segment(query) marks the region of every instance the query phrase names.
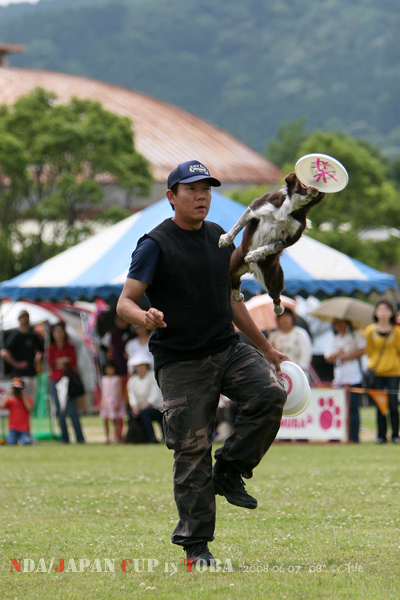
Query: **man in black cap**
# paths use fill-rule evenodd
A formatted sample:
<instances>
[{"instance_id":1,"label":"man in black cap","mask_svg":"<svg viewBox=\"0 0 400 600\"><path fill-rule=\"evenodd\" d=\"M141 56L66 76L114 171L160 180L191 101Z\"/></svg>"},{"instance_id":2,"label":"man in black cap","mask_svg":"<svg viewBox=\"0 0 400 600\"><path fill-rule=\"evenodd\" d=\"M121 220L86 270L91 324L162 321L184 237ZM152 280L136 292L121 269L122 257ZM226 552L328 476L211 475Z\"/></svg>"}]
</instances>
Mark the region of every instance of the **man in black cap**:
<instances>
[{"instance_id":1,"label":"man in black cap","mask_svg":"<svg viewBox=\"0 0 400 600\"><path fill-rule=\"evenodd\" d=\"M188 560L213 564L214 558L207 545L214 539L215 519L215 494L223 495L233 505L255 509L258 501L247 493L242 477L251 478L254 470L272 443L278 431L286 395L282 381L275 371L287 357L274 350L252 320L243 302L232 302L228 273L233 246L219 249L217 240L224 231L219 225L206 220L211 200L211 187L221 185L201 162L192 160L180 164L168 177L167 197L174 211L173 219L167 219L139 240L132 257L131 267L117 306L117 313L128 322L143 325L152 332L149 347L154 356L156 376L163 395L163 422L166 445L174 451L174 495L180 519L172 535L172 542L184 547ZM237 403L239 409L233 433L215 453L216 462L212 469L212 437L220 393ZM241 342L233 327L233 323L262 351ZM137 303L145 292L152 307L143 311Z\"/></svg>"},{"instance_id":2,"label":"man in black cap","mask_svg":"<svg viewBox=\"0 0 400 600\"><path fill-rule=\"evenodd\" d=\"M25 386L26 394L35 399L36 385L36 364L43 357L44 345L42 340L32 329L30 323L30 317L28 311L24 309L20 311L18 317L19 325L18 329L11 333L7 339L4 347L0 352L5 361L11 365L11 376L23 378Z\"/></svg>"}]
</instances>

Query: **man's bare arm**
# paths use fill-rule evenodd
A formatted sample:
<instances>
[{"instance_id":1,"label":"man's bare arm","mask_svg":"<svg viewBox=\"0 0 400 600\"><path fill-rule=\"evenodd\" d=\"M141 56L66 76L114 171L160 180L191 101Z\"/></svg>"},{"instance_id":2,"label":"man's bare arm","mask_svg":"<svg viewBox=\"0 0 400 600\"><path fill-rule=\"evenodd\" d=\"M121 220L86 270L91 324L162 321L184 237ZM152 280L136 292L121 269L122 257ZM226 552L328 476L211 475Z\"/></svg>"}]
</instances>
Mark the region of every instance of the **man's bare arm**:
<instances>
[{"instance_id":1,"label":"man's bare arm","mask_svg":"<svg viewBox=\"0 0 400 600\"><path fill-rule=\"evenodd\" d=\"M287 356L274 349L270 343L259 329L253 320L244 303L240 302L231 301L234 314L233 322L244 335L263 353L266 360L275 366L276 370L280 373L280 363L285 360L289 360Z\"/></svg>"},{"instance_id":2,"label":"man's bare arm","mask_svg":"<svg viewBox=\"0 0 400 600\"><path fill-rule=\"evenodd\" d=\"M127 322L136 325L143 325L150 330L166 327L168 325L163 321L164 317L163 313L155 308L151 308L147 311L141 309L138 303L148 287L147 283L132 279L127 278L117 304L116 313Z\"/></svg>"}]
</instances>

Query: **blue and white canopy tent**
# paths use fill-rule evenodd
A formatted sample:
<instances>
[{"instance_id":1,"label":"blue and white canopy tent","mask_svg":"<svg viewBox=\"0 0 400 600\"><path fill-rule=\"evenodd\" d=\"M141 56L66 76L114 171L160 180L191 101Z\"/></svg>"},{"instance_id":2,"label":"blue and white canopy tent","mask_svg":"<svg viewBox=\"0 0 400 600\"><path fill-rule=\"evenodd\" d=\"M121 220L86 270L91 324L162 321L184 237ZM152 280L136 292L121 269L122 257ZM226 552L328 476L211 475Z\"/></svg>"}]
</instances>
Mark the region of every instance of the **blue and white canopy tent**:
<instances>
[{"instance_id":1,"label":"blue and white canopy tent","mask_svg":"<svg viewBox=\"0 0 400 600\"><path fill-rule=\"evenodd\" d=\"M165 219L172 217L173 213L168 201L165 197L160 201L18 276L0 284L0 297L15 300L25 299L36 301L86 300L91 302L98 297L110 303L118 298L128 271L131 255L140 237ZM373 291L382 293L389 289L397 289L397 283L394 276L377 271L304 235L295 245L285 251L281 260L285 276L285 294L292 296L302 293L306 295L324 294L329 296L341 294L352 295L358 291L367 294ZM230 229L244 211L244 206L214 191L208 219L218 223L226 230ZM264 291L261 285L251 275L242 277L242 289L252 294ZM234 243L239 244L242 238L240 233Z\"/></svg>"}]
</instances>

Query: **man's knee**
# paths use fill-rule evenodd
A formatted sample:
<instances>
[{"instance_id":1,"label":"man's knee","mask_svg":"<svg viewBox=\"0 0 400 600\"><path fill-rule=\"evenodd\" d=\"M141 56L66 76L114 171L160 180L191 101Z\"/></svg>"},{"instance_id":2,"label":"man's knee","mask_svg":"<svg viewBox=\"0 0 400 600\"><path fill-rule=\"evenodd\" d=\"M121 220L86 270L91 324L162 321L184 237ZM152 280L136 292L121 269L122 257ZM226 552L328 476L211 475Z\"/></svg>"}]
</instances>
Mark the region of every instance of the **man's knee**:
<instances>
[{"instance_id":1,"label":"man's knee","mask_svg":"<svg viewBox=\"0 0 400 600\"><path fill-rule=\"evenodd\" d=\"M199 447L189 452L182 452L175 454L174 477L175 489L185 489L190 488L200 492L207 485L211 485L212 461L212 445L206 448Z\"/></svg>"},{"instance_id":2,"label":"man's knee","mask_svg":"<svg viewBox=\"0 0 400 600\"><path fill-rule=\"evenodd\" d=\"M263 391L253 397L248 403L249 411L256 413L269 413L282 411L287 398L287 394L283 387L277 385L263 390Z\"/></svg>"}]
</instances>

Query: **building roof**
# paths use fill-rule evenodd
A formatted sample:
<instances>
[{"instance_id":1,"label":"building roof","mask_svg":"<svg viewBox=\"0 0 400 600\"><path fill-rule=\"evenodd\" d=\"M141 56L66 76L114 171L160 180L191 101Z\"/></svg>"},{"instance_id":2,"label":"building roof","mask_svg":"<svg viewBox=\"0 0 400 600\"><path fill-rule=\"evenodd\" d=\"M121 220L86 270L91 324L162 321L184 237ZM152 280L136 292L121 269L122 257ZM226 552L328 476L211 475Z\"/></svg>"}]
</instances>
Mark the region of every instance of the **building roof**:
<instances>
[{"instance_id":1,"label":"building roof","mask_svg":"<svg viewBox=\"0 0 400 600\"><path fill-rule=\"evenodd\" d=\"M92 79L69 74L22 68L0 67L0 104L12 105L20 97L29 93L36 87L41 87L56 94L62 102L68 102L72 96L101 102L104 108L122 116L128 117L133 123L136 149L149 161L155 181L165 183L169 172L181 162L190 159L196 159L206 164L212 174L224 183L255 184L267 184L276 183L281 177L281 171L257 152L216 126L177 107L140 92Z\"/></svg>"}]
</instances>

